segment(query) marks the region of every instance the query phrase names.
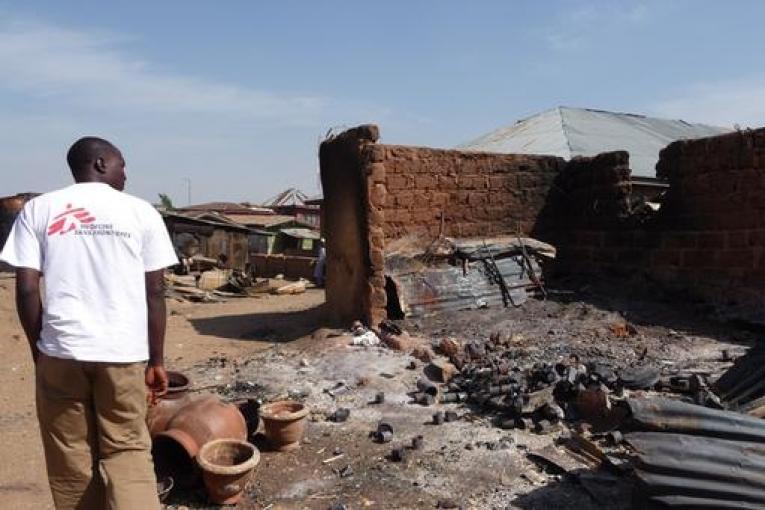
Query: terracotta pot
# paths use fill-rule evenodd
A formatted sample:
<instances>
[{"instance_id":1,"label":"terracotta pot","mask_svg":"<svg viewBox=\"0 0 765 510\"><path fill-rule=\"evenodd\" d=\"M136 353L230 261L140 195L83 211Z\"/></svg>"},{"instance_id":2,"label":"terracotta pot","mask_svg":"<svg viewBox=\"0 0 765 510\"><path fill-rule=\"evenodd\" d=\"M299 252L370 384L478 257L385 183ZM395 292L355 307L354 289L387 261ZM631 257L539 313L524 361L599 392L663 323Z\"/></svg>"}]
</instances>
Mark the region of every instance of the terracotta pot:
<instances>
[{"instance_id":1,"label":"terracotta pot","mask_svg":"<svg viewBox=\"0 0 765 510\"><path fill-rule=\"evenodd\" d=\"M152 452L158 476L172 476L179 487L190 487L198 481L199 475L194 459L202 445L216 439L233 439L244 440L247 436L247 428L244 417L235 405L223 403L217 396L209 394L189 395L182 398L166 400L164 406L160 408L162 413L174 413L170 416L165 415L157 417L155 425L164 423L164 429L154 434Z\"/></svg>"},{"instance_id":2,"label":"terracotta pot","mask_svg":"<svg viewBox=\"0 0 765 510\"><path fill-rule=\"evenodd\" d=\"M189 377L180 372L167 370L168 382L168 392L161 398L174 398L187 392L191 383Z\"/></svg>"},{"instance_id":3,"label":"terracotta pot","mask_svg":"<svg viewBox=\"0 0 765 510\"><path fill-rule=\"evenodd\" d=\"M190 399L188 391L190 384L189 378L180 372L168 371L169 386L167 393L158 399L156 403L150 406L147 412L147 424L152 437L161 432L166 430L168 421L178 412L180 408L188 404Z\"/></svg>"},{"instance_id":4,"label":"terracotta pot","mask_svg":"<svg viewBox=\"0 0 765 510\"><path fill-rule=\"evenodd\" d=\"M309 411L307 407L296 401L278 401L261 406L260 411L260 417L264 424L265 434L275 449L279 451L286 451L298 448L305 429L305 419Z\"/></svg>"},{"instance_id":5,"label":"terracotta pot","mask_svg":"<svg viewBox=\"0 0 765 510\"><path fill-rule=\"evenodd\" d=\"M202 471L204 483L211 501L218 504L235 504L240 500L249 478L260 459L260 453L254 445L245 441L229 439L219 439L207 443L201 448L197 457L197 461Z\"/></svg>"}]
</instances>

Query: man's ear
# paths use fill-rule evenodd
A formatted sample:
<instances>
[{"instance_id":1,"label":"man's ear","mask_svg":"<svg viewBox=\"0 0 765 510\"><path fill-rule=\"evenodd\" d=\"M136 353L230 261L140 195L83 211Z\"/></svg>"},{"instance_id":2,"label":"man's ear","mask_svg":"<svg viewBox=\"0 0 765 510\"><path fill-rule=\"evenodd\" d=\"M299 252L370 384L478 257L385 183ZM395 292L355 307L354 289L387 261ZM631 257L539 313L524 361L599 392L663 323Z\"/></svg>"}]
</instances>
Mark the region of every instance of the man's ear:
<instances>
[{"instance_id":1,"label":"man's ear","mask_svg":"<svg viewBox=\"0 0 765 510\"><path fill-rule=\"evenodd\" d=\"M100 173L106 173L106 165L105 161L103 157L99 157L95 160L94 164L94 168Z\"/></svg>"}]
</instances>

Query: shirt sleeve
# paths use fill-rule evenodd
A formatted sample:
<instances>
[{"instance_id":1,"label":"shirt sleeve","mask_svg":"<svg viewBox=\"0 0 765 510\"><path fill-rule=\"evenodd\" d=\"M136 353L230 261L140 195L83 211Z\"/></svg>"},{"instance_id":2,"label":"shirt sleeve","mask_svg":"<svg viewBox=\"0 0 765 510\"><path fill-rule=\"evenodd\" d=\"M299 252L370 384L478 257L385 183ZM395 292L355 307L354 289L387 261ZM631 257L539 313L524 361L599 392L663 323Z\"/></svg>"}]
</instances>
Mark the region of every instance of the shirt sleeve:
<instances>
[{"instance_id":1,"label":"shirt sleeve","mask_svg":"<svg viewBox=\"0 0 765 510\"><path fill-rule=\"evenodd\" d=\"M145 272L149 272L156 271L177 264L178 260L167 229L163 221L161 216L155 209L151 208L146 219L146 226L142 243L142 258Z\"/></svg>"},{"instance_id":2,"label":"shirt sleeve","mask_svg":"<svg viewBox=\"0 0 765 510\"><path fill-rule=\"evenodd\" d=\"M0 254L0 259L15 267L31 268L42 272L43 262L43 254L40 235L34 228L33 214L31 202L28 202L17 216L15 220L10 233Z\"/></svg>"}]
</instances>

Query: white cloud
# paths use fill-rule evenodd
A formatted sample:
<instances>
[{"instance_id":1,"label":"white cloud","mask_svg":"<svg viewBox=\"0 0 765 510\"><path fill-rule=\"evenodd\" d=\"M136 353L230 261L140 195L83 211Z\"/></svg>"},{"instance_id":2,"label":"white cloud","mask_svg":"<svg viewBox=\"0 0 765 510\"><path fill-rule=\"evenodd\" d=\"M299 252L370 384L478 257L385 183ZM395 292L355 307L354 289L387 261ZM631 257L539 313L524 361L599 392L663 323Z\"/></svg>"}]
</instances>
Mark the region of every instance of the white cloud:
<instances>
[{"instance_id":1,"label":"white cloud","mask_svg":"<svg viewBox=\"0 0 765 510\"><path fill-rule=\"evenodd\" d=\"M731 127L736 123L742 127L758 127L765 126L765 74L732 80L694 84L672 97L668 97L648 106L648 111L658 116L684 119L684 120Z\"/></svg>"},{"instance_id":2,"label":"white cloud","mask_svg":"<svg viewBox=\"0 0 765 510\"><path fill-rule=\"evenodd\" d=\"M131 39L123 35L73 30L40 21L9 16L0 9L0 108L3 112L0 128L0 169L4 169L3 194L24 190L48 191L71 181L63 156L71 143L82 135L100 135L115 142L124 151L128 164L128 191L153 201L159 191L178 197L185 196L184 179L191 178L194 183L194 200L258 200L294 185L316 193L317 143L328 127L340 123L385 122L404 119L386 108L366 102L311 95L290 95L187 73L170 72L130 51Z\"/></svg>"},{"instance_id":3,"label":"white cloud","mask_svg":"<svg viewBox=\"0 0 765 510\"><path fill-rule=\"evenodd\" d=\"M325 100L315 96L288 96L188 75L181 75L165 72L145 61L118 50L118 46L126 39L103 34L93 34L69 30L43 23L22 21L0 17L0 87L42 97L50 97L74 103L83 108L118 110L130 112L213 114L222 114L244 119L264 119L298 123L313 122L324 108Z\"/></svg>"}]
</instances>

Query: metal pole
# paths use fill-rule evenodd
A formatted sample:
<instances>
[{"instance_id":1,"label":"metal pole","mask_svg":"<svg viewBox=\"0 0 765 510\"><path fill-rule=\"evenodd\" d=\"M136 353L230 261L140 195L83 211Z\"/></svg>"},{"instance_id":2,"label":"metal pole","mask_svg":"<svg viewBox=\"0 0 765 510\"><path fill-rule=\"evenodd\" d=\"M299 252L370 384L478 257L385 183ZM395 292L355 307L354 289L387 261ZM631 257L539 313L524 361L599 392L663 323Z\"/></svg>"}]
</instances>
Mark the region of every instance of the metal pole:
<instances>
[{"instance_id":1,"label":"metal pole","mask_svg":"<svg viewBox=\"0 0 765 510\"><path fill-rule=\"evenodd\" d=\"M187 206L191 206L191 179L187 177L183 179L186 183L187 187Z\"/></svg>"}]
</instances>

